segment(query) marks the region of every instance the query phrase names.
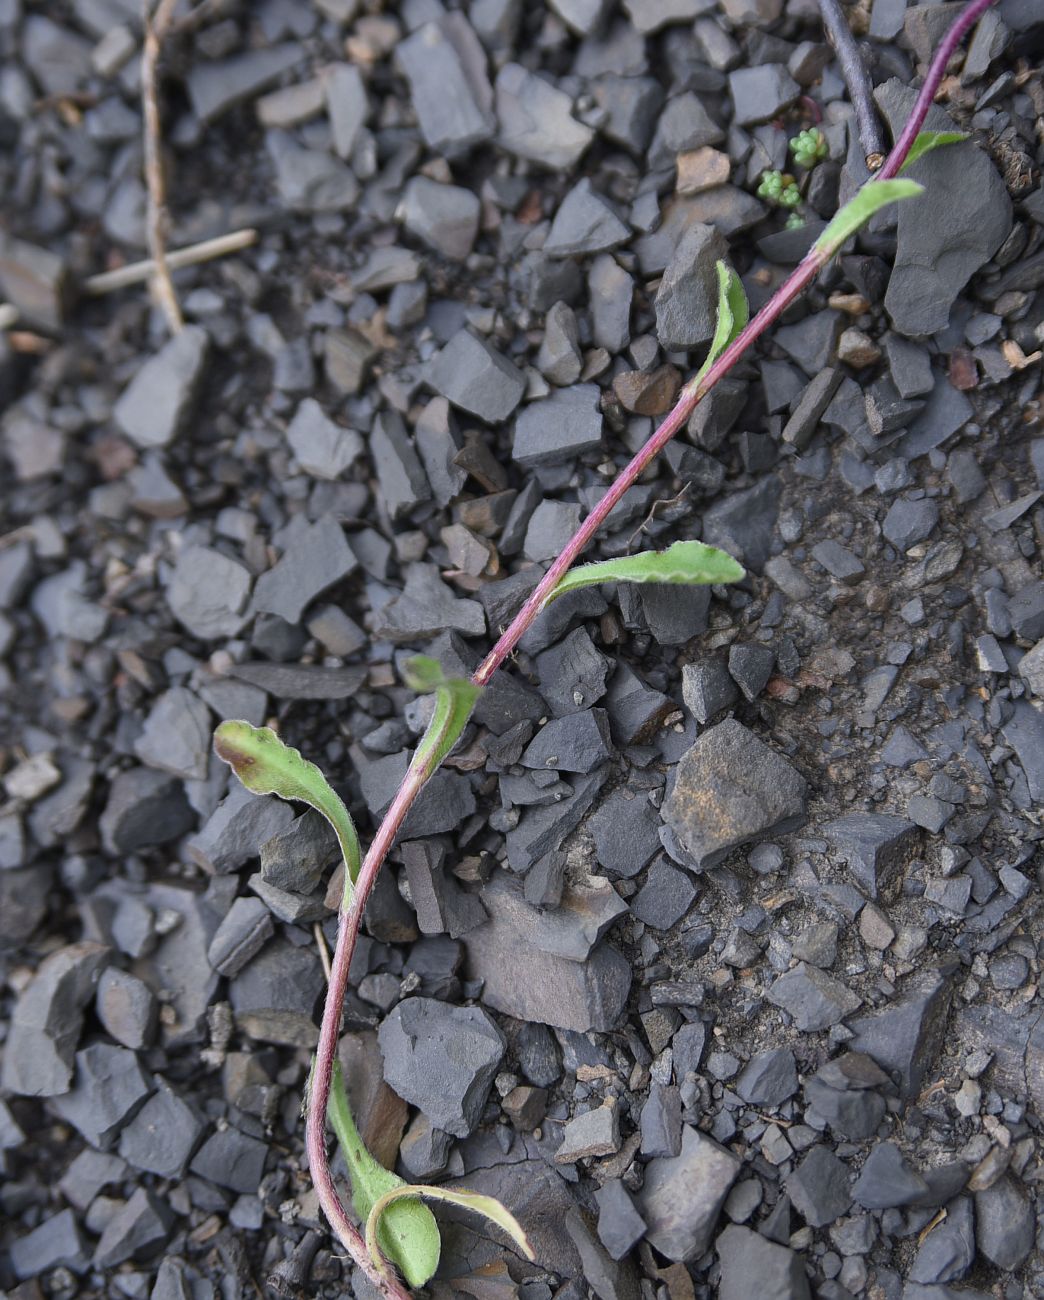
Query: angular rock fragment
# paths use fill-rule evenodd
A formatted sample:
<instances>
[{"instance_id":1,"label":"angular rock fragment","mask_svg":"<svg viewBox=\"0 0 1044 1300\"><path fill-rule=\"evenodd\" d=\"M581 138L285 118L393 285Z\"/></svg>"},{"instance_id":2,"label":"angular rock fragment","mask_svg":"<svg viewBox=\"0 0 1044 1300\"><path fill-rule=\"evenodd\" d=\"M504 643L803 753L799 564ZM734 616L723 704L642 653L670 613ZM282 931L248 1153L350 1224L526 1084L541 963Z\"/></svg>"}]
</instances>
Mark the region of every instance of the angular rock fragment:
<instances>
[{"instance_id":1,"label":"angular rock fragment","mask_svg":"<svg viewBox=\"0 0 1044 1300\"><path fill-rule=\"evenodd\" d=\"M205 704L195 694L183 687L173 687L158 698L149 714L141 734L135 744L135 752L140 759L149 766L187 780L204 780L207 774L211 737L211 715Z\"/></svg>"},{"instance_id":2,"label":"angular rock fragment","mask_svg":"<svg viewBox=\"0 0 1044 1300\"><path fill-rule=\"evenodd\" d=\"M708 1247L722 1206L741 1168L739 1160L707 1136L687 1125L683 1129L681 1153L675 1157L661 1157L650 1161L645 1170L645 1183L639 1199L639 1210L647 1225L646 1239L661 1253L671 1260L686 1261L698 1258Z\"/></svg>"},{"instance_id":3,"label":"angular rock fragment","mask_svg":"<svg viewBox=\"0 0 1044 1300\"><path fill-rule=\"evenodd\" d=\"M864 1208L878 1210L905 1205L917 1200L927 1191L927 1185L923 1177L909 1166L899 1149L893 1142L882 1142L873 1147L852 1189L853 1199Z\"/></svg>"},{"instance_id":4,"label":"angular rock fragment","mask_svg":"<svg viewBox=\"0 0 1044 1300\"><path fill-rule=\"evenodd\" d=\"M558 208L543 248L545 254L552 257L578 256L608 251L626 242L630 234L628 227L621 221L607 201L593 189L589 178L583 178L567 193Z\"/></svg>"},{"instance_id":5,"label":"angular rock fragment","mask_svg":"<svg viewBox=\"0 0 1044 1300\"><path fill-rule=\"evenodd\" d=\"M992 1262L1005 1271L1017 1270L1033 1248L1036 1232L1035 1216L1031 1203L1011 1175L1004 1175L989 1187L975 1193L975 1237L979 1250Z\"/></svg>"},{"instance_id":6,"label":"angular rock fragment","mask_svg":"<svg viewBox=\"0 0 1044 1300\"><path fill-rule=\"evenodd\" d=\"M187 87L193 110L201 121L211 121L235 105L260 93L301 60L305 53L304 47L294 42L257 49L229 59L213 61L202 59L193 61L187 80Z\"/></svg>"},{"instance_id":7,"label":"angular rock fragment","mask_svg":"<svg viewBox=\"0 0 1044 1300\"><path fill-rule=\"evenodd\" d=\"M50 331L59 331L72 300L72 280L65 261L54 251L0 233L0 291L4 299L16 307L23 322ZM26 29L37 19L30 16L26 21Z\"/></svg>"},{"instance_id":8,"label":"angular rock fragment","mask_svg":"<svg viewBox=\"0 0 1044 1300\"><path fill-rule=\"evenodd\" d=\"M665 351L689 349L708 341L714 333L718 292L715 265L728 254L725 239L711 226L694 222L681 238L664 272L655 301L657 338Z\"/></svg>"},{"instance_id":9,"label":"angular rock fragment","mask_svg":"<svg viewBox=\"0 0 1044 1300\"><path fill-rule=\"evenodd\" d=\"M716 1246L721 1263L721 1275L718 1293L719 1300L749 1300L753 1296L771 1297L775 1300L810 1300L811 1294L802 1256L785 1246L774 1243L755 1231L733 1223L717 1239Z\"/></svg>"},{"instance_id":10,"label":"angular rock fragment","mask_svg":"<svg viewBox=\"0 0 1044 1300\"><path fill-rule=\"evenodd\" d=\"M111 1147L122 1127L133 1115L153 1089L139 1066L135 1053L127 1049L97 1042L76 1053L76 1072L71 1090L52 1100L52 1106L62 1119L77 1129L92 1146L103 1150Z\"/></svg>"},{"instance_id":11,"label":"angular rock fragment","mask_svg":"<svg viewBox=\"0 0 1044 1300\"><path fill-rule=\"evenodd\" d=\"M606 799L588 821L587 826L594 839L597 859L604 871L612 877L632 878L640 872L660 847L657 813L645 797L629 795L626 790L617 790Z\"/></svg>"},{"instance_id":12,"label":"angular rock fragment","mask_svg":"<svg viewBox=\"0 0 1044 1300\"><path fill-rule=\"evenodd\" d=\"M568 463L586 452L602 449L603 419L600 408L600 391L595 384L580 384L568 389L557 389L548 397L527 406L516 420L512 457L521 467L530 468Z\"/></svg>"},{"instance_id":13,"label":"angular rock fragment","mask_svg":"<svg viewBox=\"0 0 1044 1300\"><path fill-rule=\"evenodd\" d=\"M0 1083L6 1091L28 1096L55 1096L67 1092L73 1075L74 1055L82 1027L83 1010L93 998L102 972L109 960L110 950L101 944L85 941L58 950L46 958L20 996L15 1006L5 1045Z\"/></svg>"},{"instance_id":14,"label":"angular rock fragment","mask_svg":"<svg viewBox=\"0 0 1044 1300\"><path fill-rule=\"evenodd\" d=\"M193 545L181 552L167 587L167 602L173 614L191 634L205 640L235 636L244 626L247 617L242 613L253 581L248 570L222 553L209 547Z\"/></svg>"},{"instance_id":15,"label":"angular rock fragment","mask_svg":"<svg viewBox=\"0 0 1044 1300\"><path fill-rule=\"evenodd\" d=\"M520 371L488 343L466 329L460 329L430 363L427 374L428 384L454 405L490 423L506 420L521 400L526 382Z\"/></svg>"},{"instance_id":16,"label":"angular rock fragment","mask_svg":"<svg viewBox=\"0 0 1044 1300\"><path fill-rule=\"evenodd\" d=\"M480 214L480 199L470 189L438 183L424 176L413 176L406 185L396 216L411 233L437 252L453 261L464 261L472 251L478 231Z\"/></svg>"},{"instance_id":17,"label":"angular rock fragment","mask_svg":"<svg viewBox=\"0 0 1044 1300\"><path fill-rule=\"evenodd\" d=\"M479 897L464 891L445 867L445 849L431 842L409 841L401 846L412 905L417 915L418 925L422 934L449 934L451 938L459 938L483 923L488 915Z\"/></svg>"},{"instance_id":18,"label":"angular rock fragment","mask_svg":"<svg viewBox=\"0 0 1044 1300\"><path fill-rule=\"evenodd\" d=\"M733 848L761 837L791 829L803 822L807 784L791 765L735 719L729 719L704 732L679 763L674 787L662 807L663 819L701 870L719 863Z\"/></svg>"},{"instance_id":19,"label":"angular rock fragment","mask_svg":"<svg viewBox=\"0 0 1044 1300\"><path fill-rule=\"evenodd\" d=\"M520 884L500 875L489 882L480 896L490 915L489 922L464 936L468 975L484 981L483 998L487 1005L516 1018L580 1032L612 1029L625 1003L631 983L630 965L619 952L597 938L626 907L613 891L591 893L596 905L581 925L581 911L543 913L525 902ZM548 923L561 915L561 920L552 928Z\"/></svg>"},{"instance_id":20,"label":"angular rock fragment","mask_svg":"<svg viewBox=\"0 0 1044 1300\"><path fill-rule=\"evenodd\" d=\"M285 802L273 796L257 796L238 784L233 786L197 835L189 842L188 851L192 858L211 873L222 874L237 870L256 856L262 843L287 827L293 819L293 811Z\"/></svg>"},{"instance_id":21,"label":"angular rock fragment","mask_svg":"<svg viewBox=\"0 0 1044 1300\"><path fill-rule=\"evenodd\" d=\"M618 1108L615 1104L608 1103L596 1107L573 1118L564 1126L561 1145L555 1153L554 1160L556 1164L572 1164L581 1159L592 1158L614 1154L620 1148L620 1128Z\"/></svg>"},{"instance_id":22,"label":"angular rock fragment","mask_svg":"<svg viewBox=\"0 0 1044 1300\"><path fill-rule=\"evenodd\" d=\"M597 1230L599 1238L613 1259L622 1259L645 1234L646 1226L623 1182L619 1179L611 1179L602 1185L595 1193L599 1213Z\"/></svg>"},{"instance_id":23,"label":"angular rock fragment","mask_svg":"<svg viewBox=\"0 0 1044 1300\"><path fill-rule=\"evenodd\" d=\"M931 1230L922 1240L909 1272L910 1281L928 1285L946 1283L963 1278L973 1263L976 1251L975 1213L972 1200L967 1197L957 1197L947 1204L945 1219Z\"/></svg>"},{"instance_id":24,"label":"angular rock fragment","mask_svg":"<svg viewBox=\"0 0 1044 1300\"><path fill-rule=\"evenodd\" d=\"M505 1052L505 1038L486 1012L476 1007L453 1007L430 998L410 997L399 1004L381 1025L378 1035L388 1084L404 1099L419 1108L434 1126L458 1137L465 1137L477 1127L493 1078Z\"/></svg>"},{"instance_id":25,"label":"angular rock fragment","mask_svg":"<svg viewBox=\"0 0 1044 1300\"><path fill-rule=\"evenodd\" d=\"M745 127L768 121L776 117L800 95L801 89L783 64L765 63L758 66L739 68L729 74L729 89L735 108L734 123Z\"/></svg>"},{"instance_id":26,"label":"angular rock fragment","mask_svg":"<svg viewBox=\"0 0 1044 1300\"><path fill-rule=\"evenodd\" d=\"M11 1243L8 1257L15 1276L23 1280L33 1278L59 1268L65 1268L78 1275L88 1270L88 1250L81 1234L74 1210L67 1208L44 1220L34 1229Z\"/></svg>"},{"instance_id":27,"label":"angular rock fragment","mask_svg":"<svg viewBox=\"0 0 1044 1300\"><path fill-rule=\"evenodd\" d=\"M802 962L776 980L766 995L767 999L790 1014L797 1028L803 1031L814 1031L830 1028L861 1005L861 999L843 984L814 967Z\"/></svg>"},{"instance_id":28,"label":"angular rock fragment","mask_svg":"<svg viewBox=\"0 0 1044 1300\"><path fill-rule=\"evenodd\" d=\"M410 642L450 629L472 636L482 635L487 627L482 606L474 601L457 597L441 579L432 565L417 563L408 566L403 593L381 608L375 629L376 634L394 641Z\"/></svg>"},{"instance_id":29,"label":"angular rock fragment","mask_svg":"<svg viewBox=\"0 0 1044 1300\"><path fill-rule=\"evenodd\" d=\"M918 841L917 827L909 820L888 814L870 813L851 813L830 822L822 828L824 834L839 850L852 874L871 899L890 897L899 883L902 870L914 851Z\"/></svg>"},{"instance_id":30,"label":"angular rock fragment","mask_svg":"<svg viewBox=\"0 0 1044 1300\"><path fill-rule=\"evenodd\" d=\"M120 1133L119 1155L135 1168L166 1178L177 1179L183 1177L191 1157L206 1126L202 1116L163 1082Z\"/></svg>"},{"instance_id":31,"label":"angular rock fragment","mask_svg":"<svg viewBox=\"0 0 1044 1300\"><path fill-rule=\"evenodd\" d=\"M786 1191L796 1209L811 1227L823 1227L835 1221L846 1213L852 1201L849 1175L845 1166L827 1146L819 1144L812 1148L786 1181Z\"/></svg>"},{"instance_id":32,"label":"angular rock fragment","mask_svg":"<svg viewBox=\"0 0 1044 1300\"><path fill-rule=\"evenodd\" d=\"M207 955L212 968L222 975L231 977L237 974L261 949L275 930L271 913L261 899L237 898L222 920L210 943Z\"/></svg>"},{"instance_id":33,"label":"angular rock fragment","mask_svg":"<svg viewBox=\"0 0 1044 1300\"><path fill-rule=\"evenodd\" d=\"M520 760L522 766L543 770L550 769L572 772L588 773L609 759L612 752L607 716L602 709L590 709L547 722L524 752Z\"/></svg>"},{"instance_id":34,"label":"angular rock fragment","mask_svg":"<svg viewBox=\"0 0 1044 1300\"><path fill-rule=\"evenodd\" d=\"M287 439L297 461L306 473L325 480L337 480L362 452L363 444L360 435L353 430L341 427L329 418L314 399L308 398L301 402L287 430Z\"/></svg>"},{"instance_id":35,"label":"angular rock fragment","mask_svg":"<svg viewBox=\"0 0 1044 1300\"><path fill-rule=\"evenodd\" d=\"M947 962L913 978L902 996L890 1005L853 1020L849 1026L854 1033L849 1045L853 1051L867 1054L881 1067L899 1076L900 1095L907 1099L917 1096L941 1046L949 1013L956 962Z\"/></svg>"},{"instance_id":36,"label":"angular rock fragment","mask_svg":"<svg viewBox=\"0 0 1044 1300\"><path fill-rule=\"evenodd\" d=\"M269 1148L268 1144L229 1125L213 1133L203 1145L192 1160L190 1166L191 1171L199 1176L239 1194L256 1195L262 1176Z\"/></svg>"},{"instance_id":37,"label":"angular rock fragment","mask_svg":"<svg viewBox=\"0 0 1044 1300\"><path fill-rule=\"evenodd\" d=\"M205 330L201 326L189 325L175 335L157 354L142 365L113 408L113 418L117 424L137 446L146 449L166 447L175 439L188 417L201 378L209 341Z\"/></svg>"},{"instance_id":38,"label":"angular rock fragment","mask_svg":"<svg viewBox=\"0 0 1044 1300\"><path fill-rule=\"evenodd\" d=\"M412 101L426 144L435 152L451 157L462 153L475 144L492 136L495 128L492 110L492 92L485 69L485 54L473 29L462 12L456 11L435 21L425 23L396 46L396 57L409 81Z\"/></svg>"},{"instance_id":39,"label":"angular rock fragment","mask_svg":"<svg viewBox=\"0 0 1044 1300\"><path fill-rule=\"evenodd\" d=\"M97 1003L98 1018L108 1033L124 1047L136 1050L148 1045L154 1033L158 1009L155 996L145 983L128 972L110 967L103 972L98 986Z\"/></svg>"},{"instance_id":40,"label":"angular rock fragment","mask_svg":"<svg viewBox=\"0 0 1044 1300\"><path fill-rule=\"evenodd\" d=\"M745 1101L760 1108L774 1108L780 1105L798 1090L797 1070L792 1052L784 1047L762 1051L752 1058L741 1074L735 1085L736 1090Z\"/></svg>"},{"instance_id":41,"label":"angular rock fragment","mask_svg":"<svg viewBox=\"0 0 1044 1300\"><path fill-rule=\"evenodd\" d=\"M291 624L298 624L307 605L319 595L354 571L358 562L346 539L343 530L333 514L325 514L312 525L299 515L286 531L283 554L273 567L257 579L252 606L253 613L273 613Z\"/></svg>"},{"instance_id":42,"label":"angular rock fragment","mask_svg":"<svg viewBox=\"0 0 1044 1300\"><path fill-rule=\"evenodd\" d=\"M593 129L577 122L572 116L572 102L569 96L518 64L509 62L500 69L495 82L496 113L499 123L499 143L510 153L553 170L567 171L576 164L594 137Z\"/></svg>"},{"instance_id":43,"label":"angular rock fragment","mask_svg":"<svg viewBox=\"0 0 1044 1300\"><path fill-rule=\"evenodd\" d=\"M896 332L906 336L924 336L946 329L954 302L972 275L997 252L1012 227L1012 208L1005 186L989 155L970 140L927 153L910 168L909 177L926 186L939 219L925 222L915 199L898 205L897 252L884 304ZM877 102L894 133L898 133L912 106L915 92L894 78L874 90ZM954 121L942 109L931 109L924 129L954 131Z\"/></svg>"}]
</instances>

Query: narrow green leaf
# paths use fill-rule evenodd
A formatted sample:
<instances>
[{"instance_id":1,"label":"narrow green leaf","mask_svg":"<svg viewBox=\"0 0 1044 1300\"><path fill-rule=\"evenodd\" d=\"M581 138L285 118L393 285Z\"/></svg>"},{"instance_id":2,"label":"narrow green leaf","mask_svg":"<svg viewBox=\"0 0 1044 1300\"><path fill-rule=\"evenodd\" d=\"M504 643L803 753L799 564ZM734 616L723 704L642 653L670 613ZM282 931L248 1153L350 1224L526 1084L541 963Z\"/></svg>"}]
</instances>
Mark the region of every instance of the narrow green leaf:
<instances>
[{"instance_id":1,"label":"narrow green leaf","mask_svg":"<svg viewBox=\"0 0 1044 1300\"><path fill-rule=\"evenodd\" d=\"M423 694L434 693L436 698L433 716L414 756L413 767L422 766L430 776L448 755L459 738L470 716L481 689L468 680L446 677L438 661L427 656L415 656L406 661L403 667L404 680L411 688Z\"/></svg>"},{"instance_id":2,"label":"narrow green leaf","mask_svg":"<svg viewBox=\"0 0 1044 1300\"><path fill-rule=\"evenodd\" d=\"M687 387L695 388L718 358L746 326L749 315L749 308L742 284L737 274L722 261L718 259L716 266L719 289L715 330L706 359Z\"/></svg>"},{"instance_id":3,"label":"narrow green leaf","mask_svg":"<svg viewBox=\"0 0 1044 1300\"><path fill-rule=\"evenodd\" d=\"M382 1256L391 1260L400 1270L410 1287L422 1286L430 1279L438 1266L441 1250L441 1239L437 1222L429 1209L413 1193L414 1189L391 1171L384 1168L366 1149L355 1125L339 1063L335 1063L327 1113L349 1170L354 1208L366 1226L368 1246L375 1263L380 1264ZM371 1243L370 1220L376 1224L373 1240L381 1248L378 1254ZM383 1208L373 1217L378 1204Z\"/></svg>"},{"instance_id":4,"label":"narrow green leaf","mask_svg":"<svg viewBox=\"0 0 1044 1300\"><path fill-rule=\"evenodd\" d=\"M959 132L945 132L925 131L918 134L911 147L906 159L900 169L900 174L905 171L919 159L927 153L937 148L962 142L968 138L966 134Z\"/></svg>"},{"instance_id":5,"label":"narrow green leaf","mask_svg":"<svg viewBox=\"0 0 1044 1300\"><path fill-rule=\"evenodd\" d=\"M455 1205L483 1215L505 1231L529 1260L533 1260L535 1256L525 1232L515 1217L495 1198L480 1194L422 1185L405 1185L388 1191L373 1204L366 1222L366 1242L371 1258L378 1267L384 1265L377 1247L383 1242L380 1233L383 1217L390 1213L403 1198L421 1197Z\"/></svg>"},{"instance_id":6,"label":"narrow green leaf","mask_svg":"<svg viewBox=\"0 0 1044 1300\"><path fill-rule=\"evenodd\" d=\"M814 247L824 252L830 258L845 241L867 223L876 212L891 203L923 193L923 187L908 178L867 182L848 203L838 211L817 240Z\"/></svg>"},{"instance_id":7,"label":"narrow green leaf","mask_svg":"<svg viewBox=\"0 0 1044 1300\"><path fill-rule=\"evenodd\" d=\"M708 585L738 581L745 576L745 570L735 559L723 551L696 541L679 541L662 552L646 551L635 555L588 564L569 570L547 598L546 604L569 591L586 586L612 581L691 585Z\"/></svg>"},{"instance_id":8,"label":"narrow green leaf","mask_svg":"<svg viewBox=\"0 0 1044 1300\"><path fill-rule=\"evenodd\" d=\"M282 798L306 803L322 815L330 824L338 839L346 869L346 894L357 877L361 861L359 841L351 816L318 767L303 758L299 751L285 744L271 728L258 728L244 721L225 721L215 730L214 747L218 757L230 765L243 785L254 794L274 794Z\"/></svg>"}]
</instances>

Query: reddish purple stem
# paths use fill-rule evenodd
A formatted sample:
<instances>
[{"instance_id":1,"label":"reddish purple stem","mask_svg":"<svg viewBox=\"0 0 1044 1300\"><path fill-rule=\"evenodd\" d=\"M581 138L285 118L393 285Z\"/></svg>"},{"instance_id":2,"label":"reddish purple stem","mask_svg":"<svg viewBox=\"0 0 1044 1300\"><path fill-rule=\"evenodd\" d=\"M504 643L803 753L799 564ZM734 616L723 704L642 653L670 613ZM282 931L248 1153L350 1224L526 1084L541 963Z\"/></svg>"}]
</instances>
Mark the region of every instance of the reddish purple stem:
<instances>
[{"instance_id":1,"label":"reddish purple stem","mask_svg":"<svg viewBox=\"0 0 1044 1300\"><path fill-rule=\"evenodd\" d=\"M388 1300L410 1300L410 1293L397 1280L384 1278L368 1256L364 1241L349 1218L331 1174L326 1144L326 1114L350 967L368 896L380 869L413 802L435 770L431 764L412 765L379 828L362 865L350 902L340 912L337 938L313 1071L306 1127L306 1148L311 1176L328 1221L351 1256ZM814 247L708 371L701 382L686 384L676 405L650 439L623 470L546 573L471 680L483 687L512 652L542 609L551 592L605 522L609 514L646 467L688 420L694 408L811 282L837 249ZM886 161L869 184L894 177L903 164L931 106L953 52L969 29L996 0L970 0L936 51L913 110Z\"/></svg>"}]
</instances>

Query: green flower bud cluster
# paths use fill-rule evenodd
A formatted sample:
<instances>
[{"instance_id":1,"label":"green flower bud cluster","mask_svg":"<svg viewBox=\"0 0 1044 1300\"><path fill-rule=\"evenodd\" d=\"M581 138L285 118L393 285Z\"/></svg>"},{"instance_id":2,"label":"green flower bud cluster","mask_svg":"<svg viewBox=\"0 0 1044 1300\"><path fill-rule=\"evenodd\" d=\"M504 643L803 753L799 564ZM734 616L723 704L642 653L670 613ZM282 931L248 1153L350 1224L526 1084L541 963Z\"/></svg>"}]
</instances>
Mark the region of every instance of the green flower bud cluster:
<instances>
[{"instance_id":1,"label":"green flower bud cluster","mask_svg":"<svg viewBox=\"0 0 1044 1300\"><path fill-rule=\"evenodd\" d=\"M757 191L758 197L783 208L797 208L801 201L800 192L793 177L778 170L771 170L763 173Z\"/></svg>"},{"instance_id":2,"label":"green flower bud cluster","mask_svg":"<svg viewBox=\"0 0 1044 1300\"><path fill-rule=\"evenodd\" d=\"M817 126L801 131L789 140L789 148L797 164L809 170L828 156L828 146L822 131Z\"/></svg>"}]
</instances>

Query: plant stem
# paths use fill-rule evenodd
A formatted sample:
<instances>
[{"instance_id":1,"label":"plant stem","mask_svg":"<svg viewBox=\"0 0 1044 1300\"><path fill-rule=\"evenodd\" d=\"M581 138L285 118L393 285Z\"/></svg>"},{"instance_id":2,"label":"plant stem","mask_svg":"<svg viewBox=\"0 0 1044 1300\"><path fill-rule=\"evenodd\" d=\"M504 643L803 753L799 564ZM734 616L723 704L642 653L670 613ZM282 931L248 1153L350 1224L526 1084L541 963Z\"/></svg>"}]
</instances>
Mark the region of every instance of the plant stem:
<instances>
[{"instance_id":1,"label":"plant stem","mask_svg":"<svg viewBox=\"0 0 1044 1300\"><path fill-rule=\"evenodd\" d=\"M306 1147L312 1179L327 1219L355 1261L388 1300L410 1300L399 1282L383 1278L370 1262L363 1239L351 1223L330 1172L326 1143L326 1116L349 971L369 894L412 804L439 764L414 758L366 854L353 892L340 911L337 938L312 1077L306 1129ZM645 468L686 422L697 404L801 293L838 250L839 245L816 244L699 382L690 381L682 390L679 401L650 439L626 466L549 569L471 679L476 686L484 686L513 651L558 582L607 519L611 511ZM868 184L897 175L921 127L950 58L962 36L995 0L972 0L939 46L909 119L884 166Z\"/></svg>"},{"instance_id":2,"label":"plant stem","mask_svg":"<svg viewBox=\"0 0 1044 1300\"><path fill-rule=\"evenodd\" d=\"M859 135L868 169L874 173L882 166L886 152L881 124L873 99L870 77L858 43L841 8L840 0L818 0L824 29L829 42L836 54L854 111Z\"/></svg>"},{"instance_id":3,"label":"plant stem","mask_svg":"<svg viewBox=\"0 0 1044 1300\"><path fill-rule=\"evenodd\" d=\"M144 36L141 70L144 135L144 167L148 194L146 232L149 250L155 268L153 282L172 334L177 334L185 326L166 256L166 227L168 218L162 156L161 123L158 100L158 65L162 41L169 28L177 0L159 0L155 13L150 13L150 0L143 0Z\"/></svg>"}]
</instances>

